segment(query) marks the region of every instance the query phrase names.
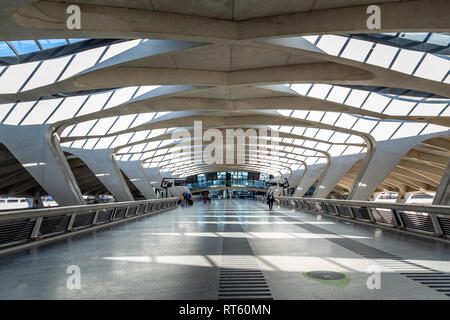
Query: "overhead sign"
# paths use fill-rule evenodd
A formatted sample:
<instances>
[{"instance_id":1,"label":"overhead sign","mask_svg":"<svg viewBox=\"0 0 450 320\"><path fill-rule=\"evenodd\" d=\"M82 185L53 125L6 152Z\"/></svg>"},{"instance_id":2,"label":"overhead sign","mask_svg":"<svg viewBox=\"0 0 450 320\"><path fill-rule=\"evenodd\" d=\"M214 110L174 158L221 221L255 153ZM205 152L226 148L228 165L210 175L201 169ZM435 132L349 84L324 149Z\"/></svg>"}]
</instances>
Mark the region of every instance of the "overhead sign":
<instances>
[{"instance_id":1,"label":"overhead sign","mask_svg":"<svg viewBox=\"0 0 450 320\"><path fill-rule=\"evenodd\" d=\"M187 184L187 180L185 179L176 179L173 182L175 187L176 186L186 186Z\"/></svg>"},{"instance_id":2,"label":"overhead sign","mask_svg":"<svg viewBox=\"0 0 450 320\"><path fill-rule=\"evenodd\" d=\"M164 188L168 188L172 187L173 183L171 181L163 180L161 183L161 187Z\"/></svg>"},{"instance_id":3,"label":"overhead sign","mask_svg":"<svg viewBox=\"0 0 450 320\"><path fill-rule=\"evenodd\" d=\"M289 187L289 183L287 179L286 178L283 180L278 181L278 186L281 187L285 188Z\"/></svg>"}]
</instances>

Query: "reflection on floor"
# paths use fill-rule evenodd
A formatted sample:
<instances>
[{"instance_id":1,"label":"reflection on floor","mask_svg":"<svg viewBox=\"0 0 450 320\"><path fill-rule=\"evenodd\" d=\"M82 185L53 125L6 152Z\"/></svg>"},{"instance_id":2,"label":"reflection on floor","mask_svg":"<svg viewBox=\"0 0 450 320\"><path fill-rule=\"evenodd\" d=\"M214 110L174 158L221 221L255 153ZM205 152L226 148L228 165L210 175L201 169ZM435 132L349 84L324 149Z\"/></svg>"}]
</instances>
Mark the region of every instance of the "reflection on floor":
<instances>
[{"instance_id":1,"label":"reflection on floor","mask_svg":"<svg viewBox=\"0 0 450 320\"><path fill-rule=\"evenodd\" d=\"M11 255L0 257L0 299L209 299L242 297L284 299L450 299L450 245L313 214L282 208L269 212L264 204L250 200L216 200L209 204L197 203L193 206L176 209L157 216L145 218L87 233Z\"/></svg>"}]
</instances>

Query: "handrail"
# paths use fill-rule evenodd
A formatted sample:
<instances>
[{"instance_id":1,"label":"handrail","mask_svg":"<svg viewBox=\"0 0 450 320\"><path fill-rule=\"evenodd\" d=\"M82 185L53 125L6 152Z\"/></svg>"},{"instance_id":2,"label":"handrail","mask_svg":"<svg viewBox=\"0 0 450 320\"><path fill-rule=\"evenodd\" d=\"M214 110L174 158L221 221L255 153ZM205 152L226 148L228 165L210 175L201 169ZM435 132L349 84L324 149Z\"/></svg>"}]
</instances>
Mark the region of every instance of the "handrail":
<instances>
[{"instance_id":1,"label":"handrail","mask_svg":"<svg viewBox=\"0 0 450 320\"><path fill-rule=\"evenodd\" d=\"M275 201L282 206L288 207L315 213L329 215L341 218L350 219L396 230L400 230L412 233L447 239L450 239L450 206L434 205L410 204L366 201L345 200L280 196L275 198ZM256 200L265 201L265 196L257 196Z\"/></svg>"},{"instance_id":2,"label":"handrail","mask_svg":"<svg viewBox=\"0 0 450 320\"><path fill-rule=\"evenodd\" d=\"M6 212L0 213L0 253L24 246L31 245L39 240L59 237L70 234L77 231L82 231L103 226L105 226L136 217L157 214L166 210L176 207L181 199L177 197L165 198L137 201L117 202L99 204L22 210Z\"/></svg>"},{"instance_id":3,"label":"handrail","mask_svg":"<svg viewBox=\"0 0 450 320\"><path fill-rule=\"evenodd\" d=\"M352 206L363 206L375 208L381 208L403 210L421 212L430 212L450 215L450 206L436 205L414 204L395 203L385 202L364 201L352 200L331 199L317 198L291 197L284 197L280 196L279 199L297 200L324 203L338 204Z\"/></svg>"},{"instance_id":4,"label":"handrail","mask_svg":"<svg viewBox=\"0 0 450 320\"><path fill-rule=\"evenodd\" d=\"M8 211L4 211L0 212L0 222L21 219L25 218L29 218L49 216L57 215L69 213L74 213L91 211L97 211L103 209L116 208L120 208L150 203L156 203L161 202L172 199L173 200L179 200L179 198L158 198L160 199L155 199L135 201L116 202L104 203L100 204L82 205L73 206L53 207L34 209L21 209Z\"/></svg>"}]
</instances>

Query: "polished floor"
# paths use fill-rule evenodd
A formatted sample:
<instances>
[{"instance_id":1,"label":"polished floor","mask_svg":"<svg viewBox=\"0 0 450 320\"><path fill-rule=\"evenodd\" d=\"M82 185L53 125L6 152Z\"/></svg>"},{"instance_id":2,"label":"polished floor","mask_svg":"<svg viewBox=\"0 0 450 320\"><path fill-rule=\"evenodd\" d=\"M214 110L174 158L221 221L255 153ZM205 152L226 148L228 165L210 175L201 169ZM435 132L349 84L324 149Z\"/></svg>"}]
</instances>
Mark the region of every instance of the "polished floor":
<instances>
[{"instance_id":1,"label":"polished floor","mask_svg":"<svg viewBox=\"0 0 450 320\"><path fill-rule=\"evenodd\" d=\"M198 203L190 207L181 207L156 216L138 219L103 229L86 233L21 252L0 257L0 299L219 299L236 298L297 299L450 299L450 245L319 215L275 207L270 213L265 204L250 200L216 200L208 204Z\"/></svg>"}]
</instances>

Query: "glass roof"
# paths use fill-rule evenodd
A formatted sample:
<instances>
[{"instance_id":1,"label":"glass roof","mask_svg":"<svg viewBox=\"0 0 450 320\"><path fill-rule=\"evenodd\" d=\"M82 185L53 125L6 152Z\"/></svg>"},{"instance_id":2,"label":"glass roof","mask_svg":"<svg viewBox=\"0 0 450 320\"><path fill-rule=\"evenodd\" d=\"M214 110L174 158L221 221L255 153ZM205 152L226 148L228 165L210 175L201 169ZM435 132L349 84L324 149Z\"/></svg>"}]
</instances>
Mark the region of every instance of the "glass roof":
<instances>
[{"instance_id":1,"label":"glass roof","mask_svg":"<svg viewBox=\"0 0 450 320\"><path fill-rule=\"evenodd\" d=\"M333 157L364 153L368 150L364 147L350 144L363 144L364 140L360 136L339 131L340 128L369 134L377 141L409 137L443 131L449 128L426 123L382 118L416 116L427 117L450 116L449 99L418 91L383 87L351 85L335 85L324 83L291 83L278 86L280 91L349 107L350 112L279 109L278 113L284 116L332 126L338 130L296 126L274 126L281 132L307 137L312 139L279 138L280 141L291 146L281 146L269 155L261 158L267 160L266 165L273 163L276 156L283 158L282 162L295 170L302 167L299 161L305 161L308 165L327 162L320 151L327 152ZM307 41L320 52L392 70L437 82L450 83L450 61L449 57L450 35L445 33L385 33L365 35L329 35L296 37ZM16 64L0 66L0 94L16 94L59 82L81 74L148 55L148 40L140 39L106 42L99 42L81 51L74 50L58 56L46 57L40 60L26 60ZM157 90L161 86L133 86L127 87L80 91L46 97L33 101L22 101L0 104L0 123L7 125L26 125L49 124L124 105L158 95ZM66 147L89 149L110 149L159 136L169 132L169 128L123 132L153 121L169 112L146 112L112 116L86 121L68 126L60 137L78 139L61 144ZM174 141L167 140L155 140L121 149L117 160L140 160L151 158L145 166L177 170L178 166L193 163L189 157L173 157L178 148L171 146L162 148ZM94 39L43 39L35 40L0 41L0 57L17 57ZM109 64L110 59L119 57L123 53L132 53L126 58L120 58ZM252 159L251 163L256 164L258 159Z\"/></svg>"},{"instance_id":2,"label":"glass roof","mask_svg":"<svg viewBox=\"0 0 450 320\"><path fill-rule=\"evenodd\" d=\"M16 56L30 53L44 50L77 42L87 40L86 38L77 38L75 39L51 39L29 40L5 41L0 41L0 57L9 56Z\"/></svg>"}]
</instances>

